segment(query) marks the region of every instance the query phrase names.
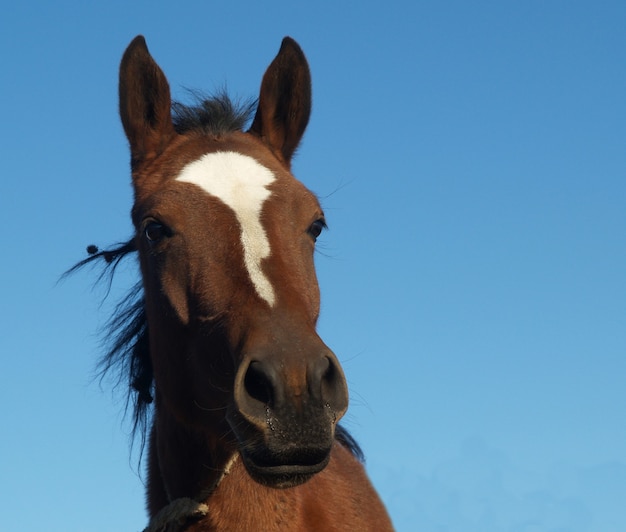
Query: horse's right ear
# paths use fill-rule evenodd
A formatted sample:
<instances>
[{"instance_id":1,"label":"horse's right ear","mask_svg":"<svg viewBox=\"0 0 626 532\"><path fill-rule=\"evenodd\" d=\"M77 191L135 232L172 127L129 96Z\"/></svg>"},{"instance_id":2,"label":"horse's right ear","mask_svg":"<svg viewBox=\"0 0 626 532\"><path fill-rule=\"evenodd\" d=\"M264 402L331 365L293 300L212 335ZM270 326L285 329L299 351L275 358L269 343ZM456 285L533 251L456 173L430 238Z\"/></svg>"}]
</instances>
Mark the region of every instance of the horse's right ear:
<instances>
[{"instance_id":1,"label":"horse's right ear","mask_svg":"<svg viewBox=\"0 0 626 532\"><path fill-rule=\"evenodd\" d=\"M150 54L143 36L137 36L130 44L126 50L121 61L119 79L119 102L121 121L130 144L131 156L131 164L134 168L141 162L158 156L175 134L171 116L171 101L169 85L165 76Z\"/></svg>"}]
</instances>

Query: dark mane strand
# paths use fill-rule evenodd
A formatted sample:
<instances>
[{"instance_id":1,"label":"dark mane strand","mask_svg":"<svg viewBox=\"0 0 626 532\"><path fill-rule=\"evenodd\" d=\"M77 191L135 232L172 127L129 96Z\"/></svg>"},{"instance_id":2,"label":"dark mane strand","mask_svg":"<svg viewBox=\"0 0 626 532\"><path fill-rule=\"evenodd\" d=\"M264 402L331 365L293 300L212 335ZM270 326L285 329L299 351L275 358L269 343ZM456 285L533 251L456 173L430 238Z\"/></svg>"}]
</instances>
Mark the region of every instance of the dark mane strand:
<instances>
[{"instance_id":1,"label":"dark mane strand","mask_svg":"<svg viewBox=\"0 0 626 532\"><path fill-rule=\"evenodd\" d=\"M132 402L133 409L132 442L139 436L141 453L145 445L151 404L153 399L153 376L150 358L146 316L145 315L142 284L139 280L118 303L114 313L105 326L102 332L107 351L97 364L98 374L101 381L113 373L114 387L126 383L126 413ZM87 250L90 256L78 263L65 273L64 277L88 265L94 264L98 261L105 261L96 283L104 281L108 284L105 299L108 295L116 269L122 260L136 251L134 238L113 248L101 251L95 246L88 246Z\"/></svg>"},{"instance_id":2,"label":"dark mane strand","mask_svg":"<svg viewBox=\"0 0 626 532\"><path fill-rule=\"evenodd\" d=\"M197 131L198 132L217 136L235 131L243 130L250 120L257 105L256 101L233 102L224 91L213 97L207 97L197 92L191 91L191 95L195 101L195 105L186 105L179 102L172 102L172 117L175 129L180 134Z\"/></svg>"},{"instance_id":3,"label":"dark mane strand","mask_svg":"<svg viewBox=\"0 0 626 532\"><path fill-rule=\"evenodd\" d=\"M153 374L150 356L148 330L144 304L142 283L138 282L118 304L115 312L107 324L105 331L110 339L107 343L108 350L98 363L99 376L103 379L113 372L115 386L124 385L126 389L126 413L132 402L132 439L139 435L141 451L144 448L153 399Z\"/></svg>"},{"instance_id":4,"label":"dark mane strand","mask_svg":"<svg viewBox=\"0 0 626 532\"><path fill-rule=\"evenodd\" d=\"M363 463L365 462L365 456L363 451L358 443L350 433L341 425L337 425L335 433L335 438L338 442L349 450L353 456Z\"/></svg>"},{"instance_id":5,"label":"dark mane strand","mask_svg":"<svg viewBox=\"0 0 626 532\"><path fill-rule=\"evenodd\" d=\"M62 275L61 280L74 273L78 270L99 260L104 260L106 265L102 270L95 284L102 282L106 276L108 285L105 297L108 295L116 268L124 257L130 253L136 251L134 239L128 241L117 245L117 247L107 250L99 250L98 246L92 245L87 246L88 257L80 261Z\"/></svg>"}]
</instances>

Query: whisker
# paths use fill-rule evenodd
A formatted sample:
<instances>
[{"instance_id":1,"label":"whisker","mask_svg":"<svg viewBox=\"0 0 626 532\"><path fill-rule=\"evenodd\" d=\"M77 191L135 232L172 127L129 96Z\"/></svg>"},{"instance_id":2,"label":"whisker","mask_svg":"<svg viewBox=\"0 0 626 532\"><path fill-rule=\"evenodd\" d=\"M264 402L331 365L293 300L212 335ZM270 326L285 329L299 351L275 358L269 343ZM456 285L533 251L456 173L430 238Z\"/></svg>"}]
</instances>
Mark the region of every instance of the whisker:
<instances>
[{"instance_id":1,"label":"whisker","mask_svg":"<svg viewBox=\"0 0 626 532\"><path fill-rule=\"evenodd\" d=\"M204 412L216 412L223 411L227 410L227 406L223 406L212 408L204 407L198 403L198 401L194 399L194 405L199 409Z\"/></svg>"}]
</instances>

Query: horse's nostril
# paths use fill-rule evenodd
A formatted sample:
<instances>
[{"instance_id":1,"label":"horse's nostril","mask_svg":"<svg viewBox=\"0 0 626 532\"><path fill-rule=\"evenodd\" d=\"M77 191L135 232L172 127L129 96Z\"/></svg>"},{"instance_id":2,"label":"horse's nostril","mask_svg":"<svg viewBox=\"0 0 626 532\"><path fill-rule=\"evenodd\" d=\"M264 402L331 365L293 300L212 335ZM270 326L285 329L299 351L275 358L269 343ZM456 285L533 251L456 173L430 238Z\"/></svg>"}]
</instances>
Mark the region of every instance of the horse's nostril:
<instances>
[{"instance_id":1,"label":"horse's nostril","mask_svg":"<svg viewBox=\"0 0 626 532\"><path fill-rule=\"evenodd\" d=\"M326 357L323 365L320 365L320 376L321 398L328 407L332 409L335 419L338 411L341 416L347 407L348 398L347 395L347 389L342 371L338 365L333 359Z\"/></svg>"},{"instance_id":2,"label":"horse's nostril","mask_svg":"<svg viewBox=\"0 0 626 532\"><path fill-rule=\"evenodd\" d=\"M333 370L332 364L329 358L324 356L316 359L310 364L307 379L311 393L318 398L323 397L325 384L333 378L331 374Z\"/></svg>"},{"instance_id":3,"label":"horse's nostril","mask_svg":"<svg viewBox=\"0 0 626 532\"><path fill-rule=\"evenodd\" d=\"M272 418L280 419L284 423L293 425L293 431L303 430L311 424L318 423L314 419L320 419L337 421L344 413L348 404L347 386L340 367L330 351L315 352L306 356L285 359L261 353L248 363L244 361L239 371L234 392L235 405L239 413L255 426L265 427L268 421L268 408L272 413Z\"/></svg>"},{"instance_id":4,"label":"horse's nostril","mask_svg":"<svg viewBox=\"0 0 626 532\"><path fill-rule=\"evenodd\" d=\"M273 406L274 400L274 387L272 381L271 375L267 372L267 368L261 362L253 361L249 365L244 378L244 386L246 391L249 396L265 405Z\"/></svg>"}]
</instances>

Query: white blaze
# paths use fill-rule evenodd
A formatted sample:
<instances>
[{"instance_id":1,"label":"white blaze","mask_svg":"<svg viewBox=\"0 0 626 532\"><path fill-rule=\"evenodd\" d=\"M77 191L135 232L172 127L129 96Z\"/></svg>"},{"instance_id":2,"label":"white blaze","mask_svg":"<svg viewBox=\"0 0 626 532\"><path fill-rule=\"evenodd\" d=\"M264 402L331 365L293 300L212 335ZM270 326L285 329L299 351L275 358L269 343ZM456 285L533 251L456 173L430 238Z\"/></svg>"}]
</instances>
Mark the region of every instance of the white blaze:
<instances>
[{"instance_id":1,"label":"white blaze","mask_svg":"<svg viewBox=\"0 0 626 532\"><path fill-rule=\"evenodd\" d=\"M270 255L270 245L261 221L262 206L272 193L266 187L276 179L274 173L251 157L234 152L216 152L207 154L184 167L177 180L183 182L195 184L211 195L219 199L234 211L241 228L241 239L244 255L244 261L251 280L259 295L272 307L275 300L274 289L261 267L262 260Z\"/></svg>"}]
</instances>

